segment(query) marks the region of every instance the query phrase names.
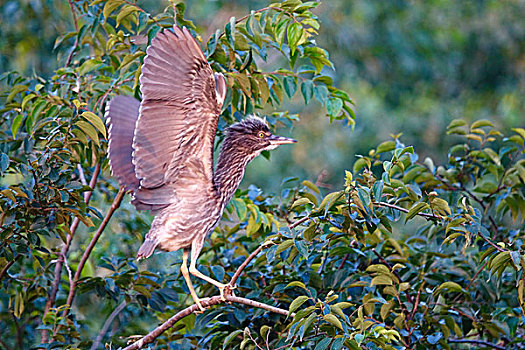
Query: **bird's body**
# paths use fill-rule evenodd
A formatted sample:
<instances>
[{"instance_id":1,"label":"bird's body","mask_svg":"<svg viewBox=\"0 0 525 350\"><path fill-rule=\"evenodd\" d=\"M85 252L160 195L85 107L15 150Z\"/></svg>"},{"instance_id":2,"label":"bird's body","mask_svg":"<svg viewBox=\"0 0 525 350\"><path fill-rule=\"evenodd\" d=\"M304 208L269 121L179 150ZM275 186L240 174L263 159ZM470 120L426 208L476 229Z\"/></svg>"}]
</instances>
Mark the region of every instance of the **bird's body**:
<instances>
[{"instance_id":1,"label":"bird's body","mask_svg":"<svg viewBox=\"0 0 525 350\"><path fill-rule=\"evenodd\" d=\"M142 103L130 97L117 96L110 103L107 110L109 133L109 154L112 171L123 187L131 191L133 203L138 210L150 210L156 214L146 238L137 255L138 258L145 258L152 254L156 247L166 251L184 250L183 263L181 269L195 302L200 306L188 273L195 275L219 287L222 294L226 286L199 272L196 267L196 261L206 237L216 226L226 205L233 195L243 177L245 166L262 151L272 149L281 144L296 142L294 140L272 135L265 121L256 117L250 117L229 127L220 152L216 168L213 163L213 148L218 118L226 93L226 82L222 74L214 74L199 47L187 30L174 27L174 32L164 31L153 40L142 67L141 83ZM191 260L189 270L185 265L191 248Z\"/></svg>"}]
</instances>

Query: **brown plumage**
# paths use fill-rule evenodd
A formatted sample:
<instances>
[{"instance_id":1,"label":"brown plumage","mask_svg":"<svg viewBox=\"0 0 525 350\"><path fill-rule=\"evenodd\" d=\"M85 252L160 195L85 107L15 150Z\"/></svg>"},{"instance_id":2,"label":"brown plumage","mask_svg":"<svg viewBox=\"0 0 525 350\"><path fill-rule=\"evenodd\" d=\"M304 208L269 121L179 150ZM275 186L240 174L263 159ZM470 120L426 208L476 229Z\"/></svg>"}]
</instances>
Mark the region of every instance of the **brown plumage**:
<instances>
[{"instance_id":1,"label":"brown plumage","mask_svg":"<svg viewBox=\"0 0 525 350\"><path fill-rule=\"evenodd\" d=\"M143 244L138 251L137 258L145 258L151 255L156 247L166 251L184 249L181 270L196 303L202 308L188 274L192 274L217 286L222 294L234 286L228 286L202 274L196 267L196 261L208 233L212 231L222 215L225 206L242 180L245 166L262 151L272 149L282 144L292 143L296 140L271 135L265 121L256 117L250 117L229 127L223 143L215 172L213 165L213 148L218 118L227 90L225 78L220 74L214 74L199 46L187 30L174 27L174 31L165 31L153 39L145 57L140 79L142 98L140 103L131 97L117 96L109 104L107 110L107 122L109 129L109 154L111 170L121 185L132 193L132 202L138 210L150 210L157 214ZM186 263L191 248L191 258L189 270Z\"/></svg>"}]
</instances>

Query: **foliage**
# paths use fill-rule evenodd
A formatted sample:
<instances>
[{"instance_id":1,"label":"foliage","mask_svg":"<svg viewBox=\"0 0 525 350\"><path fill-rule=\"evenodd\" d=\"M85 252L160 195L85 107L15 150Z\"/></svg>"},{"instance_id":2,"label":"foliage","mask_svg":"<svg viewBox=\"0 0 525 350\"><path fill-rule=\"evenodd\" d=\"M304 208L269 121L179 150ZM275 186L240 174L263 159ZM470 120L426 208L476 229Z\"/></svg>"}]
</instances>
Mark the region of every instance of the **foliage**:
<instances>
[{"instance_id":1,"label":"foliage","mask_svg":"<svg viewBox=\"0 0 525 350\"><path fill-rule=\"evenodd\" d=\"M430 157L421 162L412 147L405 147L397 136L369 151L346 174L344 188L325 194L312 182L289 178L283 181L280 196L267 195L254 186L236 192L200 261L202 271L226 282L248 255L266 241L271 242L240 278L236 294L295 312L295 316L287 318L258 309L247 309L236 304L213 308L185 318L156 340L159 347L183 349L204 348L311 348L315 349L368 348L447 348L466 339L518 347L525 336L523 325L525 309L523 240L525 209L524 129L515 128L506 137L485 119L471 124L456 119L447 129L454 144L445 163L436 167ZM126 200L114 214L112 223L99 241L106 222L122 198L108 172L106 133L102 117L106 101L114 94L139 95L138 77L146 46L159 31L173 25L173 17L199 38L195 25L184 17L184 3L174 4L155 16L136 4L121 0L70 3L76 30L58 38L55 44L66 60L51 78L29 78L10 72L1 77L8 89L1 94L2 110L0 157L1 192L0 297L0 327L6 331L0 345L6 348L81 348L123 345L192 303L178 270L181 254L160 254L139 265L133 257L148 227L149 216L136 212ZM314 41L320 24L312 11L319 4L292 0L269 5L238 19L232 18L207 41L204 51L214 70L225 74L230 88L219 125L219 137L228 124L253 111L271 110L268 120L273 127L290 125L299 117L279 109L286 99L300 94L307 105L314 99L322 104L330 121L340 119L354 123L353 101L332 83L329 54ZM215 295L214 287L195 280L200 296ZM59 288L55 299L52 290L55 285Z\"/></svg>"}]
</instances>

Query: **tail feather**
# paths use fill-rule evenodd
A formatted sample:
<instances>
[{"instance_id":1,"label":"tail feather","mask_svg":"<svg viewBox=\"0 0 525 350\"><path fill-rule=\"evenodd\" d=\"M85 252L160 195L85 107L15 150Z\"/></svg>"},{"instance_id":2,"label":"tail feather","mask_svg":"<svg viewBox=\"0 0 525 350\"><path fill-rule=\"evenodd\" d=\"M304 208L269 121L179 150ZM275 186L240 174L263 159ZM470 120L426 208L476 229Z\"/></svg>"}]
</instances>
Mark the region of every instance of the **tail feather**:
<instances>
[{"instance_id":1,"label":"tail feather","mask_svg":"<svg viewBox=\"0 0 525 350\"><path fill-rule=\"evenodd\" d=\"M155 249L158 244L155 240L147 238L146 239L139 249L138 253L137 254L137 259L144 259L150 256L151 256Z\"/></svg>"}]
</instances>

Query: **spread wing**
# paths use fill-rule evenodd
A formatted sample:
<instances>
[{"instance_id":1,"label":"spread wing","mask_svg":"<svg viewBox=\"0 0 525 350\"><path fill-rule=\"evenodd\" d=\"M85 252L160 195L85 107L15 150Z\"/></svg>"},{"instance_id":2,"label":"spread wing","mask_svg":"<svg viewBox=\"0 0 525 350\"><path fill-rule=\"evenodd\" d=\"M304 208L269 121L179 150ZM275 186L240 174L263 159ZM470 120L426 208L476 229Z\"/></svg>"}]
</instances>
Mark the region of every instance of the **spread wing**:
<instances>
[{"instance_id":1,"label":"spread wing","mask_svg":"<svg viewBox=\"0 0 525 350\"><path fill-rule=\"evenodd\" d=\"M153 39L145 57L140 80L141 84L142 100L133 142L133 161L137 177L140 181L141 188L159 193L159 197L165 197L167 192L177 192L177 180L183 175L185 184L193 176L196 184L204 182L205 188L212 184L213 168L213 147L218 117L226 92L226 82L222 75L214 74L198 44L187 30L174 27L174 32L167 30L159 34ZM198 173L188 172L187 168L198 169ZM156 190L168 186L173 191ZM203 166L195 166L195 162L199 163ZM157 203L165 200L158 198Z\"/></svg>"},{"instance_id":2,"label":"spread wing","mask_svg":"<svg viewBox=\"0 0 525 350\"><path fill-rule=\"evenodd\" d=\"M118 178L119 184L127 190L136 190L139 186L139 182L136 176L134 167L132 161L132 144L134 136L136 122L139 114L140 103L137 99L127 96L116 96L107 104L106 111L106 121L109 132L109 144L108 151L110 167L114 176Z\"/></svg>"}]
</instances>

